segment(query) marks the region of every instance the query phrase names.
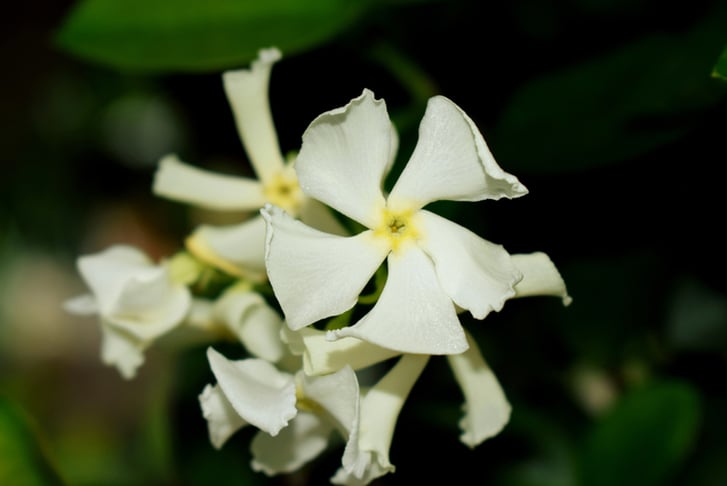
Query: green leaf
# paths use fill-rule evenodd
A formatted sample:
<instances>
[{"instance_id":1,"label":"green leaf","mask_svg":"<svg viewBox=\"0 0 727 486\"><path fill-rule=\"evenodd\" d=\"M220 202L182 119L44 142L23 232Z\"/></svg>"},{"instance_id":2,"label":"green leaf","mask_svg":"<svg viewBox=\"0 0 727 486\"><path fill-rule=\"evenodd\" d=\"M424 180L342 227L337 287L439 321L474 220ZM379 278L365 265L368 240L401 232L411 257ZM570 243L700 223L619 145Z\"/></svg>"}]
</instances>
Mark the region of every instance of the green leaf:
<instances>
[{"instance_id":1,"label":"green leaf","mask_svg":"<svg viewBox=\"0 0 727 486\"><path fill-rule=\"evenodd\" d=\"M58 485L63 484L58 475L50 465L45 454L28 418L15 404L4 398L0 398L0 484L11 484L21 486L31 486Z\"/></svg>"},{"instance_id":2,"label":"green leaf","mask_svg":"<svg viewBox=\"0 0 727 486\"><path fill-rule=\"evenodd\" d=\"M712 72L712 77L717 78L727 81L727 46L723 51L714 68Z\"/></svg>"},{"instance_id":3,"label":"green leaf","mask_svg":"<svg viewBox=\"0 0 727 486\"><path fill-rule=\"evenodd\" d=\"M586 442L581 461L581 484L592 486L623 484L632 484L642 486L669 484L667 479L676 472L694 443L701 416L699 398L695 390L685 383L664 381L651 383L633 390L622 397L602 420L596 424Z\"/></svg>"},{"instance_id":4,"label":"green leaf","mask_svg":"<svg viewBox=\"0 0 727 486\"><path fill-rule=\"evenodd\" d=\"M350 25L362 12L366 2L350 2L346 0L220 0L199 1L195 0L82 0L69 14L57 35L56 42L62 49L88 60L116 68L146 71L193 71L216 70L240 66L255 58L260 48L274 46L289 54L311 48L329 39Z\"/></svg>"}]
</instances>

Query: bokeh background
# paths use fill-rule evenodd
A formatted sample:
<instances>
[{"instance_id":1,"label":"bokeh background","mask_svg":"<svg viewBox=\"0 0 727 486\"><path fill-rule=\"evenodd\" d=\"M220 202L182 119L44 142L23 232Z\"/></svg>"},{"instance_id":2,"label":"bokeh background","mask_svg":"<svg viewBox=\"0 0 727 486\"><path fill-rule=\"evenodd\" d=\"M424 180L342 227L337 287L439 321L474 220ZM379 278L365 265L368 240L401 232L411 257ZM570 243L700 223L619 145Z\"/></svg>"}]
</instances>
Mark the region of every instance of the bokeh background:
<instances>
[{"instance_id":1,"label":"bokeh background","mask_svg":"<svg viewBox=\"0 0 727 486\"><path fill-rule=\"evenodd\" d=\"M480 127L500 165L526 185L531 193L517 200L463 204L437 204L434 209L514 253L546 251L560 269L574 301L565 309L556 298L520 298L482 322L466 320L513 405L512 419L501 434L471 451L458 441L461 395L443 358L432 359L403 410L390 454L397 471L376 484L439 480L459 484L527 485L727 485L727 275L723 167L727 161L727 82L712 74L727 43L727 1L698 0L683 4L646 0L524 0L506 2L415 0L347 2L343 0L194 1L63 1L11 2L4 7L0 52L4 67L0 87L0 483L94 485L325 484L340 460L340 446L297 474L270 479L250 471L248 445L253 431L241 431L219 452L210 446L196 396L212 378L201 346L183 348L163 341L151 349L137 378L129 382L99 361L99 330L94 319L66 315L60 305L85 290L74 268L76 257L118 243L136 244L158 259L176 252L194 223L220 217L154 197L149 190L158 158L171 151L202 167L246 176L251 173L221 87L221 71L246 66L259 48L277 44L285 58L274 67L269 95L283 151L297 150L305 127L319 113L342 105L368 87L385 100L401 135L400 165L416 143L417 125L429 96L442 93L460 105Z\"/></svg>"}]
</instances>

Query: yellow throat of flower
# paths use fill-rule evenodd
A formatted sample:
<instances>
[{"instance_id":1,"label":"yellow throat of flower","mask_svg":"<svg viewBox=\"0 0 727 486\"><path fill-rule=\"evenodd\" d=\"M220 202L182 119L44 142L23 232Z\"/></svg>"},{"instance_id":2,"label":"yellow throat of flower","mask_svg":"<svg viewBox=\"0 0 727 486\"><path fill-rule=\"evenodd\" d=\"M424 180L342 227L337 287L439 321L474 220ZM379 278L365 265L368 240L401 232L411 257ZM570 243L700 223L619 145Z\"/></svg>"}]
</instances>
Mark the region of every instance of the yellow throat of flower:
<instances>
[{"instance_id":1,"label":"yellow throat of flower","mask_svg":"<svg viewBox=\"0 0 727 486\"><path fill-rule=\"evenodd\" d=\"M409 209L401 210L393 210L385 207L380 210L378 219L378 223L374 228L374 235L378 238L384 240L392 252L397 252L404 246L415 242L420 236L419 226L417 223L417 211Z\"/></svg>"},{"instance_id":2,"label":"yellow throat of flower","mask_svg":"<svg viewBox=\"0 0 727 486\"><path fill-rule=\"evenodd\" d=\"M284 170L274 175L270 180L265 182L264 187L264 195L267 201L272 204L280 207L293 216L297 216L302 204L304 195L299 185L297 177L292 167L286 167Z\"/></svg>"}]
</instances>

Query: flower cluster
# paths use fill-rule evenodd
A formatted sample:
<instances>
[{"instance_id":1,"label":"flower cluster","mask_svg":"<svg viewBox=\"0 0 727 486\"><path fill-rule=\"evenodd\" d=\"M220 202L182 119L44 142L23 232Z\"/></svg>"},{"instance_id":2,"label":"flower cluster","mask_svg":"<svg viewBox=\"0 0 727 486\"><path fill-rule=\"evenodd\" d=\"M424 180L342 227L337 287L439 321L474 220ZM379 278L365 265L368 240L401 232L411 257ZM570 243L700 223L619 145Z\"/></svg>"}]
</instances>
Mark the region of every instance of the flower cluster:
<instances>
[{"instance_id":1,"label":"flower cluster","mask_svg":"<svg viewBox=\"0 0 727 486\"><path fill-rule=\"evenodd\" d=\"M232 337L244 347L247 358L231 361L210 345L206 353L214 381L201 390L199 401L213 447L220 448L240 427L253 426L260 430L252 441L252 468L270 475L295 471L325 450L334 431L345 441L340 467L330 480L337 484L365 484L395 470L388 457L397 420L408 396L431 356L445 356L464 395L461 441L471 448L498 433L509 420L510 406L501 387L470 333L462 326L459 315L465 311L480 320L512 298L537 295L559 296L567 306L570 300L562 278L546 253L515 254L424 208L434 201L479 201L527 195L525 186L498 166L474 122L454 103L441 95L431 98L421 121L417 146L389 192L382 188L397 156L398 138L384 102L367 89L344 106L318 115L303 134L299 152L287 161L280 150L267 96L271 67L282 57L277 49L263 49L249 69L225 72L223 82L239 134L258 180L207 172L170 155L161 159L152 190L159 196L213 210L247 212L247 219L229 226L201 225L185 240L185 250L160 263L153 263L137 249L121 245L78 259L78 267L92 293L66 302L69 312L99 314L103 333L102 360L130 379L143 362L143 351L158 337L188 327L209 331L212 338ZM361 371L382 370L369 387L358 384ZM213 279L217 284L213 293L206 284ZM372 367L386 361L390 366Z\"/></svg>"}]
</instances>

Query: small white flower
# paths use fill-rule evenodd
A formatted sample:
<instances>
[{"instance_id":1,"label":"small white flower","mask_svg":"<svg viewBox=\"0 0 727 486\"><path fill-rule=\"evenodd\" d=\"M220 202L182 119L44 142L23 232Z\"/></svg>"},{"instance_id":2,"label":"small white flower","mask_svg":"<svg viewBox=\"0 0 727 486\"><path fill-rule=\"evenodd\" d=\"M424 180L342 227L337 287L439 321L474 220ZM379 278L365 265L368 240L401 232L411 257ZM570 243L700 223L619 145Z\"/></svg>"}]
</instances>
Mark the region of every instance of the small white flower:
<instances>
[{"instance_id":1,"label":"small white flower","mask_svg":"<svg viewBox=\"0 0 727 486\"><path fill-rule=\"evenodd\" d=\"M157 265L139 250L129 246L117 245L95 254L80 257L77 262L80 274L92 292L67 301L64 306L69 312L86 315L99 314L102 332L102 359L104 363L116 366L126 379L134 377L137 369L143 362L143 352L153 340L166 333L182 322L190 307L191 300L189 289L184 285L171 280L168 266L164 263Z\"/></svg>"},{"instance_id":2,"label":"small white flower","mask_svg":"<svg viewBox=\"0 0 727 486\"><path fill-rule=\"evenodd\" d=\"M257 59L252 63L251 68L224 72L223 77L224 89L232 109L238 132L253 169L259 180L219 174L203 170L181 162L176 155L168 155L161 159L152 190L160 196L206 208L225 211L255 211L272 202L320 229L341 233L341 227L326 207L304 195L300 189L292 161L286 162L281 152L272 119L268 96L269 79L272 67L282 56L276 48L262 49ZM234 275L256 279L264 277L264 245L265 223L256 215L251 219L237 225L225 226L201 225L186 241L188 249L202 260Z\"/></svg>"},{"instance_id":3,"label":"small white flower","mask_svg":"<svg viewBox=\"0 0 727 486\"><path fill-rule=\"evenodd\" d=\"M317 377L309 377L301 372L293 374L280 371L267 361L256 359L230 361L210 347L207 353L211 368L217 380L217 385L207 385L200 396L200 404L209 429L211 443L218 449L236 431L250 423L260 429L251 446L253 455L252 468L270 475L294 471L317 456L327 447L331 433L336 430L347 439L358 429L359 413L359 391L357 377L350 367L345 367L335 373Z\"/></svg>"},{"instance_id":4,"label":"small white flower","mask_svg":"<svg viewBox=\"0 0 727 486\"><path fill-rule=\"evenodd\" d=\"M300 329L319 320L342 313L355 305L359 294L385 258L388 263L388 279L374 308L353 326L330 332L328 338L356 337L400 352L430 354L454 354L463 352L469 346L456 314L457 307L470 311L473 316L481 320L490 312L500 310L522 277L507 251L458 225L421 208L436 200L476 201L526 195L527 189L513 176L504 172L496 163L473 121L449 99L439 96L430 99L419 130L419 141L410 159L388 197L382 193L382 182L390 167L392 147L391 124L383 101L374 99L373 93L366 90L346 106L319 115L304 133L296 168L303 192L369 228L350 238L323 233L289 217L281 208L267 206L262 212L268 223L266 261L269 278L291 329Z\"/></svg>"}]
</instances>

